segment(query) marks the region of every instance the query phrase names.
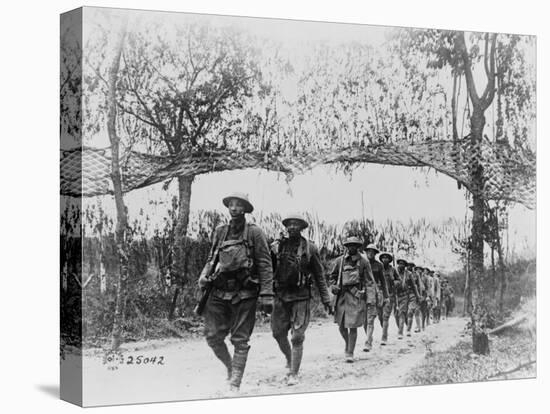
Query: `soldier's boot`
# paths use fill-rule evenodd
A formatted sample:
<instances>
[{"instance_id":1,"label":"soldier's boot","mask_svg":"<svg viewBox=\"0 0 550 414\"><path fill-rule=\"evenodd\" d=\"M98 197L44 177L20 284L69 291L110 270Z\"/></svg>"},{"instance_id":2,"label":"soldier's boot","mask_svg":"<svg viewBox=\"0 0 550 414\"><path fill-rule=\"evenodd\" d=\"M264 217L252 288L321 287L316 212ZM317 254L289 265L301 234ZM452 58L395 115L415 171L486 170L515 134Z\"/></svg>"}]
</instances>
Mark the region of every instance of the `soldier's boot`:
<instances>
[{"instance_id":1,"label":"soldier's boot","mask_svg":"<svg viewBox=\"0 0 550 414\"><path fill-rule=\"evenodd\" d=\"M339 331L345 342L345 353L347 356L349 344L349 337L347 328L340 326L339 329Z\"/></svg>"},{"instance_id":2,"label":"soldier's boot","mask_svg":"<svg viewBox=\"0 0 550 414\"><path fill-rule=\"evenodd\" d=\"M297 344L292 347L291 367L289 374L287 378L287 385L292 386L298 384L298 374L302 359L303 351L303 344Z\"/></svg>"},{"instance_id":3,"label":"soldier's boot","mask_svg":"<svg viewBox=\"0 0 550 414\"><path fill-rule=\"evenodd\" d=\"M404 315L399 317L398 328L398 339L403 339L403 333L405 322L405 317Z\"/></svg>"},{"instance_id":4,"label":"soldier's boot","mask_svg":"<svg viewBox=\"0 0 550 414\"><path fill-rule=\"evenodd\" d=\"M416 312L414 316L415 316L416 328L414 332L417 333L421 332L421 317L420 312Z\"/></svg>"},{"instance_id":5,"label":"soldier's boot","mask_svg":"<svg viewBox=\"0 0 550 414\"><path fill-rule=\"evenodd\" d=\"M230 380L232 371L232 359L226 344L223 341L220 343L213 344L212 348L217 358L223 363L226 368L227 372L227 380Z\"/></svg>"},{"instance_id":6,"label":"soldier's boot","mask_svg":"<svg viewBox=\"0 0 550 414\"><path fill-rule=\"evenodd\" d=\"M410 337L411 335L411 331L413 323L413 315L411 314L410 313L407 317L407 336Z\"/></svg>"},{"instance_id":7,"label":"soldier's boot","mask_svg":"<svg viewBox=\"0 0 550 414\"><path fill-rule=\"evenodd\" d=\"M243 376L246 364L248 354L250 346L235 348L234 355L232 361L232 372L231 377L229 383L231 391L235 392L239 390Z\"/></svg>"},{"instance_id":8,"label":"soldier's boot","mask_svg":"<svg viewBox=\"0 0 550 414\"><path fill-rule=\"evenodd\" d=\"M357 330L355 329L350 329L348 340L348 344L346 354L346 362L351 363L355 362L354 361L354 350L356 345L357 337Z\"/></svg>"},{"instance_id":9,"label":"soldier's boot","mask_svg":"<svg viewBox=\"0 0 550 414\"><path fill-rule=\"evenodd\" d=\"M291 366L291 346L289 342L288 338L285 334L285 336L275 337L276 340L280 349L284 355L286 360L286 369L290 370Z\"/></svg>"},{"instance_id":10,"label":"soldier's boot","mask_svg":"<svg viewBox=\"0 0 550 414\"><path fill-rule=\"evenodd\" d=\"M382 332L381 345L386 345L388 340L388 336L389 320L384 320L382 328Z\"/></svg>"},{"instance_id":11,"label":"soldier's boot","mask_svg":"<svg viewBox=\"0 0 550 414\"><path fill-rule=\"evenodd\" d=\"M363 351L367 352L371 351L372 347L373 336L374 328L374 324L369 324L367 325L366 334L367 338L364 346Z\"/></svg>"}]
</instances>

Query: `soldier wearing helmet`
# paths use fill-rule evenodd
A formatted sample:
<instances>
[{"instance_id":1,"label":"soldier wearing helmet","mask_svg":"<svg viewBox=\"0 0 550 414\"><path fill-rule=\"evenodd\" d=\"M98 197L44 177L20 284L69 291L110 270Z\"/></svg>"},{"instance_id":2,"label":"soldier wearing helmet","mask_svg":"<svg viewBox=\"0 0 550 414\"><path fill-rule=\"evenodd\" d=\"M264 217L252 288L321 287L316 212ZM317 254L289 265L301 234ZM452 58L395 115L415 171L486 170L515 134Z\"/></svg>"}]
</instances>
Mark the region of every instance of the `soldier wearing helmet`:
<instances>
[{"instance_id":1,"label":"soldier wearing helmet","mask_svg":"<svg viewBox=\"0 0 550 414\"><path fill-rule=\"evenodd\" d=\"M377 286L377 297L375 305L367 304L367 317L364 327L367 338L363 350L368 353L372 348L373 335L374 331L374 321L377 315L378 316L381 326L383 325L383 311L384 307L389 300L389 294L383 272L383 267L381 263L375 259L375 256L379 251L375 244L368 244L365 250L366 255L372 270L373 276Z\"/></svg>"},{"instance_id":2,"label":"soldier wearing helmet","mask_svg":"<svg viewBox=\"0 0 550 414\"><path fill-rule=\"evenodd\" d=\"M255 316L257 304L262 311L271 312L273 305L273 272L267 239L263 231L254 224L246 222L245 214L253 212L253 207L246 194L240 193L232 193L223 199L223 203L228 209L231 221L216 228L214 232L212 245L207 262L199 278L199 287L212 287L204 309L204 330L207 343L226 367L231 391L238 391L242 380L250 347L248 343L255 324ZM229 335L235 353L231 356L224 340Z\"/></svg>"},{"instance_id":3,"label":"soldier wearing helmet","mask_svg":"<svg viewBox=\"0 0 550 414\"><path fill-rule=\"evenodd\" d=\"M375 284L369 262L363 256L359 254L358 249L362 246L362 242L357 236L346 237L343 244L346 249L345 253L334 261L333 267L329 278L334 299L335 307L335 321L338 325L340 333L345 341L345 362L354 362L353 356L357 338L357 328L364 325L366 316L366 304L368 297L374 302L374 294Z\"/></svg>"},{"instance_id":4,"label":"soldier wearing helmet","mask_svg":"<svg viewBox=\"0 0 550 414\"><path fill-rule=\"evenodd\" d=\"M332 314L330 298L318 249L313 242L302 236L301 232L308 227L308 223L300 213L293 213L286 216L282 221L287 231L288 236L274 242L271 247L271 253L274 269L274 285L275 299L271 322L272 334L284 356L289 370L286 379L288 385L295 385L298 381L298 374L302 359L305 334L310 319L311 287L313 280L320 294L322 303L328 313ZM290 343L287 337L290 330Z\"/></svg>"}]
</instances>

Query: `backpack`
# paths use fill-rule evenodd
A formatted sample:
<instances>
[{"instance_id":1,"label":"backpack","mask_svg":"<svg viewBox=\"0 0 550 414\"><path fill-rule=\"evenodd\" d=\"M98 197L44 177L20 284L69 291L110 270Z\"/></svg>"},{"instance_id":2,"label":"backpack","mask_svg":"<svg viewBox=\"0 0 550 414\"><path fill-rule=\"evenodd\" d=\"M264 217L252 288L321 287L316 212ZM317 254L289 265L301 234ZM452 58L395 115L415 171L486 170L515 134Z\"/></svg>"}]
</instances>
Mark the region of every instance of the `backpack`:
<instances>
[{"instance_id":1,"label":"backpack","mask_svg":"<svg viewBox=\"0 0 550 414\"><path fill-rule=\"evenodd\" d=\"M275 257L274 265L276 266L274 273L274 281L276 287L293 288L298 288L310 285L310 273L308 268L311 258L311 243L308 239L302 238L297 250L296 255L289 254L287 250L282 249L282 245L289 241L284 239L273 242L271 250Z\"/></svg>"},{"instance_id":2,"label":"backpack","mask_svg":"<svg viewBox=\"0 0 550 414\"><path fill-rule=\"evenodd\" d=\"M220 285L216 287L222 287L227 280L236 278L243 283L250 275L254 262L252 253L253 249L248 242L249 228L249 224L246 223L240 238L233 240L226 240L229 230L229 226L225 229L224 234L217 248L217 259L216 272L223 277L216 279Z\"/></svg>"}]
</instances>

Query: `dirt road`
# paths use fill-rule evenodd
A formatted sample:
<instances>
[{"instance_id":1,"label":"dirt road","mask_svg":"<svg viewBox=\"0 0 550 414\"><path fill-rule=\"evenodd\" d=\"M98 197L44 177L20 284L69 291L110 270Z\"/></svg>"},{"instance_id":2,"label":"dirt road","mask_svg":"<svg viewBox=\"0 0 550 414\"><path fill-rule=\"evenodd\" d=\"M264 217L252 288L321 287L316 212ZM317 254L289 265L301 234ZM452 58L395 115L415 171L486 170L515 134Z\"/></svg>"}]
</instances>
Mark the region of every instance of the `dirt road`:
<instances>
[{"instance_id":1,"label":"dirt road","mask_svg":"<svg viewBox=\"0 0 550 414\"><path fill-rule=\"evenodd\" d=\"M423 332L397 341L395 324L391 320L389 345L382 347L379 342L381 332L380 325L375 325L375 336L374 349L368 353L361 351L365 336L364 331L360 330L355 363L350 364L343 361L344 342L338 333L336 325L330 321L315 322L308 327L299 385L287 386L284 381L285 374L284 359L269 331L254 333L251 340L251 349L240 395L260 395L335 390L375 388L402 385L407 373L424 359L427 352L445 349L454 344L460 339L466 320L461 318L452 318L430 326ZM224 367L215 357L202 338L186 340L174 340L125 345L119 358L106 363L105 355L97 350L87 350L84 361L85 405L119 404L123 403L218 398L228 396Z\"/></svg>"}]
</instances>

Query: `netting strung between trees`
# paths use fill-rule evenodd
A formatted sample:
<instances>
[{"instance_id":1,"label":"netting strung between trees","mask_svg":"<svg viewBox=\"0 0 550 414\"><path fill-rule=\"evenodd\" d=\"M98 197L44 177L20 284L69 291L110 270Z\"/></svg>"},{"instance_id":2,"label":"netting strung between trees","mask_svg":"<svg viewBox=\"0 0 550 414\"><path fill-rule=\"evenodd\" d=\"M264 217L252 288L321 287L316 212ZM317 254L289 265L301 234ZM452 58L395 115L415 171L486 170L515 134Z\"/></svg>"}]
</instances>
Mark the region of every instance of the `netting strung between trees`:
<instances>
[{"instance_id":1,"label":"netting strung between trees","mask_svg":"<svg viewBox=\"0 0 550 414\"><path fill-rule=\"evenodd\" d=\"M133 151L125 154L121 161L124 192L126 192L168 180L177 176L194 176L206 173L252 168L263 169L285 173L289 178L323 164L337 164L344 167L360 163L372 163L398 166L421 167L431 167L463 184L471 192L478 192L487 200L504 200L520 203L533 210L536 204L536 158L534 154L520 149L510 147L507 143L483 142L479 151L472 147L472 142L467 138L460 141L430 141L421 143L385 144L366 146L356 146L326 150L280 153L251 150L242 151L226 150L199 151L183 153L174 158L150 155ZM76 197L112 194L110 149L85 148L61 152L61 194ZM476 154L480 154L479 164L483 166L484 186L480 189L473 188L469 177Z\"/></svg>"}]
</instances>

